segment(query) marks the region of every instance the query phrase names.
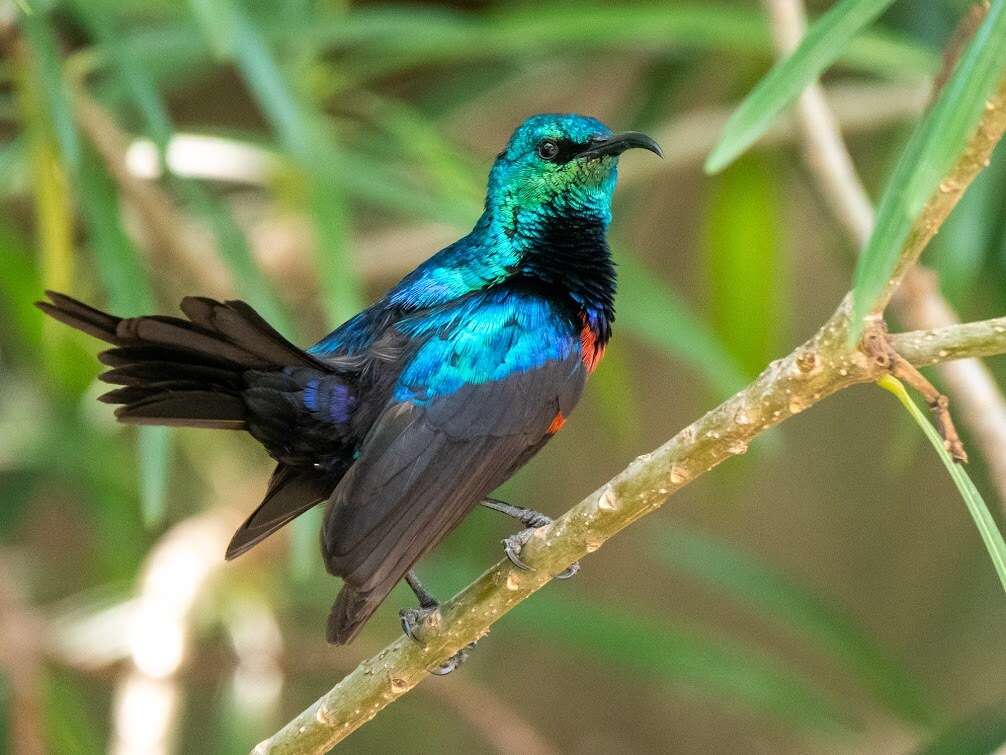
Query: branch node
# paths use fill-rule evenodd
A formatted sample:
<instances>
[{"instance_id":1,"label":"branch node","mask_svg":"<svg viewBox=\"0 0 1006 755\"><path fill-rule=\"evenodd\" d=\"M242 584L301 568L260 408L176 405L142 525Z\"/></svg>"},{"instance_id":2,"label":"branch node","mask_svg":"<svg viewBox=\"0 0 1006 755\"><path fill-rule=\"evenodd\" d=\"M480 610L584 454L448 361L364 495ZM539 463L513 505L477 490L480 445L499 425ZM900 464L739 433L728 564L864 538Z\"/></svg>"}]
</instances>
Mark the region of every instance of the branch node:
<instances>
[{"instance_id":1,"label":"branch node","mask_svg":"<svg viewBox=\"0 0 1006 755\"><path fill-rule=\"evenodd\" d=\"M865 330L860 342L859 349L870 361L875 367L885 372L891 369L897 355L890 343L886 322L880 318L869 318L866 323Z\"/></svg>"}]
</instances>

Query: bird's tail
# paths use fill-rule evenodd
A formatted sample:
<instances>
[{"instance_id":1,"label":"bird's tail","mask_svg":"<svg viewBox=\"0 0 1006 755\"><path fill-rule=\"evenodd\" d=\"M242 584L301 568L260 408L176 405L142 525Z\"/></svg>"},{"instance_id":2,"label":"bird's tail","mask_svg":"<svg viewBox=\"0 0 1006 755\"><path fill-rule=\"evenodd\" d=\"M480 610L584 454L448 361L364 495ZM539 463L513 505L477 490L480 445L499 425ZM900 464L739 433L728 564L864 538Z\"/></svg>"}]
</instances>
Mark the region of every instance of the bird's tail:
<instances>
[{"instance_id":1,"label":"bird's tail","mask_svg":"<svg viewBox=\"0 0 1006 755\"><path fill-rule=\"evenodd\" d=\"M396 580L372 589L361 590L345 582L331 609L327 624L327 639L330 644L344 645L350 643L356 636L370 617L384 600L395 584Z\"/></svg>"},{"instance_id":2,"label":"bird's tail","mask_svg":"<svg viewBox=\"0 0 1006 755\"><path fill-rule=\"evenodd\" d=\"M188 319L160 316L121 318L105 313L63 294L47 291L48 300L36 305L51 317L113 345L98 357L109 369L100 376L103 381L122 386L103 395L100 400L120 405L115 412L118 419L125 423L245 429L248 410L241 396L248 370L274 370L284 366L317 366L315 359L288 342L243 301L220 302L200 297L187 297L180 306Z\"/></svg>"}]
</instances>

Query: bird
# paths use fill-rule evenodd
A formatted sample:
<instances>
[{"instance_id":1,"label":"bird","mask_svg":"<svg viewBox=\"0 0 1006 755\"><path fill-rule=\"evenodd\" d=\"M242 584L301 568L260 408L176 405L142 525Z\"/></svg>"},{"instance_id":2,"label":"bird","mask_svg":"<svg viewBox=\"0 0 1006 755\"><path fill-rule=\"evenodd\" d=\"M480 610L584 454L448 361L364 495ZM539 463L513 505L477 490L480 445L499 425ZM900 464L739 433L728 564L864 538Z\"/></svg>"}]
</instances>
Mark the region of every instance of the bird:
<instances>
[{"instance_id":1,"label":"bird","mask_svg":"<svg viewBox=\"0 0 1006 755\"><path fill-rule=\"evenodd\" d=\"M538 114L520 123L490 168L484 210L470 233L434 254L371 305L307 348L297 348L243 301L189 296L179 304L184 316L117 317L53 290L37 306L53 318L111 344L98 358L108 368L99 379L118 387L100 397L123 423L244 430L257 440L276 463L263 500L233 535L224 558L235 559L309 509L325 503L320 549L328 572L344 580L327 619L327 640L340 645L351 641L403 577L417 595L420 608L401 611L402 628L415 638L415 626L439 605L418 579L413 567L481 503L518 519L525 528L503 542L514 565L528 569L519 552L534 528L551 521L536 511L487 497L555 436L577 403L612 334L617 273L606 237L620 154L636 147L663 156L656 140L637 131L615 133L596 118L577 114Z\"/></svg>"}]
</instances>

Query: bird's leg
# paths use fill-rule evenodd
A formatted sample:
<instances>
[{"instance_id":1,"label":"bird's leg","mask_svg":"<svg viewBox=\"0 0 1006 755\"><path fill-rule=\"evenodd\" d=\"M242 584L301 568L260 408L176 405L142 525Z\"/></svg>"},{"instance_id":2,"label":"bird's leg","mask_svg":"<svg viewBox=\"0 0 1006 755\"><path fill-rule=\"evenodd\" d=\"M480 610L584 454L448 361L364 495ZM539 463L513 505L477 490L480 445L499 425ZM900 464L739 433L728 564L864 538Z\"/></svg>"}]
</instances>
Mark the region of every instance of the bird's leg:
<instances>
[{"instance_id":1,"label":"bird's leg","mask_svg":"<svg viewBox=\"0 0 1006 755\"><path fill-rule=\"evenodd\" d=\"M416 630L425 618L439 609L440 604L424 586L418 578L415 571L411 570L405 575L405 580L416 596L419 603L419 608L400 609L399 614L404 633L414 641L424 644L421 638L416 634ZM471 643L443 663L429 672L433 674L441 676L449 674L460 666L467 659L468 651L474 647L476 643Z\"/></svg>"},{"instance_id":2,"label":"bird's leg","mask_svg":"<svg viewBox=\"0 0 1006 755\"><path fill-rule=\"evenodd\" d=\"M497 499L487 498L480 502L483 506L515 518L523 524L526 528L502 540L504 549L508 559L518 568L527 571L532 570L520 557L520 552L536 529L550 524L553 520L548 516L532 509L513 505ZM572 577L580 570L579 561L570 566L563 572L556 575L556 579L564 580Z\"/></svg>"},{"instance_id":3,"label":"bird's leg","mask_svg":"<svg viewBox=\"0 0 1006 755\"><path fill-rule=\"evenodd\" d=\"M415 633L418 627L426 617L438 610L439 603L422 584L414 571L410 570L405 576L405 580L416 596L419 603L418 608L407 608L399 610L400 620L404 633L415 641L422 643L422 639Z\"/></svg>"}]
</instances>

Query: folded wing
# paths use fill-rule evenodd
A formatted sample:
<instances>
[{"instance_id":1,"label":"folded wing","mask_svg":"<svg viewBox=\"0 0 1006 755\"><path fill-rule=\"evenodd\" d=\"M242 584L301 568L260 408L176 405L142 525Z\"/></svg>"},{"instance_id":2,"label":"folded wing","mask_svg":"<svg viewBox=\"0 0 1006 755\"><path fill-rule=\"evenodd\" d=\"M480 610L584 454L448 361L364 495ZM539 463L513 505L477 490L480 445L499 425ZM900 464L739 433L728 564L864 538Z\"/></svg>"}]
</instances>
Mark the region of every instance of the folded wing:
<instances>
[{"instance_id":1,"label":"folded wing","mask_svg":"<svg viewBox=\"0 0 1006 755\"><path fill-rule=\"evenodd\" d=\"M492 382L465 385L452 393L425 401L391 401L360 448L361 456L334 491L322 536L327 566L332 573L344 577L346 583L330 614L328 631L329 641L342 644L350 641L389 592L419 558L441 541L480 500L506 479L549 439L558 415L566 416L581 393L586 374L577 353Z\"/></svg>"}]
</instances>

